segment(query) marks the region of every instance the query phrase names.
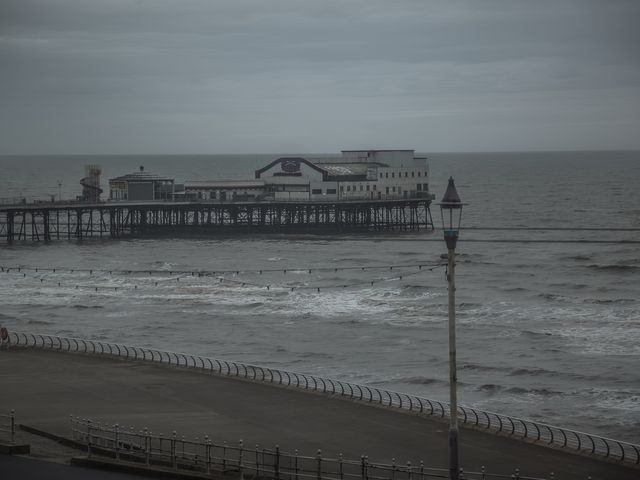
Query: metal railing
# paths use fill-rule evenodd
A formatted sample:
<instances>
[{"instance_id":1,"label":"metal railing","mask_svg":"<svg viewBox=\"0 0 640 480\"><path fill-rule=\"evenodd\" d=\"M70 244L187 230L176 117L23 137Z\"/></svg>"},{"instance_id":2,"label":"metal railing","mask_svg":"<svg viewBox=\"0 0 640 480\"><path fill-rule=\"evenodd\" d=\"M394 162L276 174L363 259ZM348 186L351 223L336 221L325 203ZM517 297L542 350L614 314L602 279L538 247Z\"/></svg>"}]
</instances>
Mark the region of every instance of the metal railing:
<instances>
[{"instance_id":1,"label":"metal railing","mask_svg":"<svg viewBox=\"0 0 640 480\"><path fill-rule=\"evenodd\" d=\"M14 443L15 437L15 411L11 410L9 414L0 414L0 432L3 437L8 437L11 443Z\"/></svg>"},{"instance_id":2,"label":"metal railing","mask_svg":"<svg viewBox=\"0 0 640 480\"><path fill-rule=\"evenodd\" d=\"M36 197L30 196L24 197L0 198L0 206L12 207L31 206L40 206L44 207L55 206L61 206L80 205L88 203L82 200L74 199L66 199L62 200L54 198L58 195L50 195L46 197Z\"/></svg>"},{"instance_id":3,"label":"metal railing","mask_svg":"<svg viewBox=\"0 0 640 480\"><path fill-rule=\"evenodd\" d=\"M345 459L341 454L336 458L323 457L320 449L312 456L301 455L299 451L290 452L282 451L277 444L274 449L257 446L253 448L244 446L242 439L237 444L215 443L207 436L190 440L180 437L173 431L171 435L155 434L147 429L139 430L132 426L128 429L118 424L111 425L71 416L72 439L86 445L88 458L95 455L108 456L119 462L134 462L148 466L159 466L176 470L186 470L205 473L238 473L241 480L245 475L260 478L296 480L304 479L327 480L426 480L450 477L447 469L425 467L423 462L413 466L411 462L397 464L394 458L390 464L370 462L367 456L363 456L358 460ZM545 480L540 478L521 476L518 469L511 475L486 474L483 467L480 472L461 472L460 478L471 480L511 479L530 480Z\"/></svg>"},{"instance_id":4,"label":"metal railing","mask_svg":"<svg viewBox=\"0 0 640 480\"><path fill-rule=\"evenodd\" d=\"M449 404L439 401L392 391L311 375L194 355L112 343L42 334L11 332L9 338L12 345L91 354L104 355L171 365L206 371L211 373L313 391L352 400L439 418L449 418ZM640 445L633 444L592 434L463 406L458 406L458 418L460 423L477 429L541 445L640 465Z\"/></svg>"}]
</instances>

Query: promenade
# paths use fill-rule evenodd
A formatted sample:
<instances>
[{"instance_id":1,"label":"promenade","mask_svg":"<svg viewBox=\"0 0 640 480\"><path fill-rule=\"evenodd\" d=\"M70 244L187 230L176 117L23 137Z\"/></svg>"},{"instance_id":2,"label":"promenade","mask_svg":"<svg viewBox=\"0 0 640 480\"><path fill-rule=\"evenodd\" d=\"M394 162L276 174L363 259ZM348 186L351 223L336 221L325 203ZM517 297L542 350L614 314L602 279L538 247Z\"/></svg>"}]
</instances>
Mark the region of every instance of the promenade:
<instances>
[{"instance_id":1,"label":"promenade","mask_svg":"<svg viewBox=\"0 0 640 480\"><path fill-rule=\"evenodd\" d=\"M399 463L424 461L425 466L447 468L447 422L291 389L202 373L185 369L117 359L30 349L13 348L0 351L1 390L0 411L15 409L18 422L63 436L70 436L69 415L141 429L147 427L155 433L169 434L174 430L187 437L210 435L213 441L235 443L242 438L245 445L276 446L287 451L299 450L301 454L313 455L320 448L325 456L343 455L355 459L367 454L370 460L389 463L393 457ZM518 467L522 475L548 477L553 471L556 479L637 479L640 471L507 438L463 428L460 433L460 464L468 471L479 471L483 465L487 472L511 475Z\"/></svg>"}]
</instances>

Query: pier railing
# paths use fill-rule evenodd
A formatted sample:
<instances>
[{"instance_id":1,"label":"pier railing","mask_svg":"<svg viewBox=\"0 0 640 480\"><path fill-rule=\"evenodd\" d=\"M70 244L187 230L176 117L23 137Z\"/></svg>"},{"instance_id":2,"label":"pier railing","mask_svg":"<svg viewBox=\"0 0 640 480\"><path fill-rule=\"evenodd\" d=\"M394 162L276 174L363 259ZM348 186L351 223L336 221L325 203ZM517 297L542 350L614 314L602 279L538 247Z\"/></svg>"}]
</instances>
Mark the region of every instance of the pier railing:
<instances>
[{"instance_id":1,"label":"pier railing","mask_svg":"<svg viewBox=\"0 0 640 480\"><path fill-rule=\"evenodd\" d=\"M237 444L215 443L206 434L203 438L187 439L174 431L169 435L124 426L117 424L111 425L71 416L72 437L75 441L86 445L88 458L98 455L113 458L118 462L130 462L148 466L159 466L180 471L186 470L210 474L215 473L236 473L242 479L246 475L255 478L299 480L303 479L326 480L429 480L450 477L447 469L425 467L423 461L416 465L396 463L394 458L390 464L370 462L366 455L357 460L343 458L341 454L334 458L323 456L321 450L310 456L301 454L297 449L293 452L282 451L278 445L272 448L244 446L242 439ZM484 472L484 466L480 472L466 472L461 470L461 479L476 480L518 479L523 480L545 480L521 475L517 469L513 475L494 475Z\"/></svg>"},{"instance_id":2,"label":"pier railing","mask_svg":"<svg viewBox=\"0 0 640 480\"><path fill-rule=\"evenodd\" d=\"M175 352L83 339L72 338L53 335L11 332L9 338L11 345L115 357L170 365L203 371L211 373L317 392L322 394L443 419L449 417L449 404L437 400L316 376L231 361ZM633 444L574 430L481 410L466 406L458 406L458 418L460 423L469 427L549 447L636 465L640 464L640 445Z\"/></svg>"},{"instance_id":3,"label":"pier railing","mask_svg":"<svg viewBox=\"0 0 640 480\"><path fill-rule=\"evenodd\" d=\"M8 438L11 443L13 443L15 439L15 411L11 410L9 414L0 414L0 438Z\"/></svg>"}]
</instances>

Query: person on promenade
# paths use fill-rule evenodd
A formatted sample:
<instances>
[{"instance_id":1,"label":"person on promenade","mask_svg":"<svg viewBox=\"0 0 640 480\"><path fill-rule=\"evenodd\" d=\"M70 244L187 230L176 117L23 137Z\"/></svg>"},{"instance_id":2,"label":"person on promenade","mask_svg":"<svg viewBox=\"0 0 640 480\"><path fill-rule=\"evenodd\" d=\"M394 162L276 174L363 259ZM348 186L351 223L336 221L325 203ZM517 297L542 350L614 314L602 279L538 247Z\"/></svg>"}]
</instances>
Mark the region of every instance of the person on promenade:
<instances>
[{"instance_id":1,"label":"person on promenade","mask_svg":"<svg viewBox=\"0 0 640 480\"><path fill-rule=\"evenodd\" d=\"M8 348L10 341L8 332L7 328L1 325L0 326L0 348L5 349L3 348Z\"/></svg>"}]
</instances>

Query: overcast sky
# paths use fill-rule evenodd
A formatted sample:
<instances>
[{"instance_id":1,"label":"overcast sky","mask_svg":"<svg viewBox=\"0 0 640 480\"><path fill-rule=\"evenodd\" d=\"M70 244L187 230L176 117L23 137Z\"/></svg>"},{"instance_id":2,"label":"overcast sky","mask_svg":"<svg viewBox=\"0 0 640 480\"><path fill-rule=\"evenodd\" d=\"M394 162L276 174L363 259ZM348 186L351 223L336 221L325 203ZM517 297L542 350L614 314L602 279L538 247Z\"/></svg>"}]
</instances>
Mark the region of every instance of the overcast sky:
<instances>
[{"instance_id":1,"label":"overcast sky","mask_svg":"<svg viewBox=\"0 0 640 480\"><path fill-rule=\"evenodd\" d=\"M583 149L640 149L640 0L471 0L467 1L385 0L0 0L0 153L235 153L330 152L359 148L412 148L422 152Z\"/></svg>"}]
</instances>

